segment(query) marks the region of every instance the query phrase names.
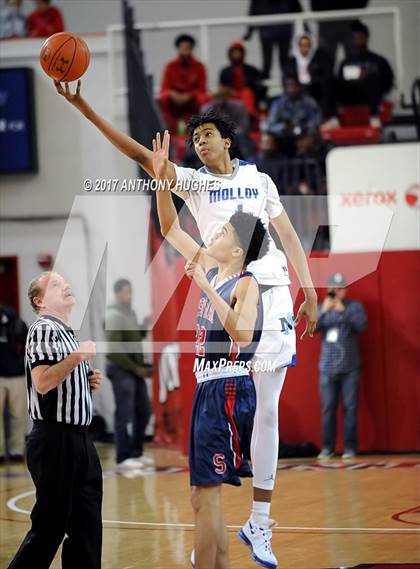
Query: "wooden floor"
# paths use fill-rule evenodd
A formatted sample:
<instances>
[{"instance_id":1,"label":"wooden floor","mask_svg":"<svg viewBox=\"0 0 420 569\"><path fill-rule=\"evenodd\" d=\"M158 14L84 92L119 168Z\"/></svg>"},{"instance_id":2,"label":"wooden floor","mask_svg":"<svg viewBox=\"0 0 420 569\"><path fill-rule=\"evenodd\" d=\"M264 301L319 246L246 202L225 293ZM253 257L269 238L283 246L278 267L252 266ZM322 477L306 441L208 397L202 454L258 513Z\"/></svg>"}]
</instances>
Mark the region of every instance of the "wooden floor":
<instances>
[{"instance_id":1,"label":"wooden floor","mask_svg":"<svg viewBox=\"0 0 420 569\"><path fill-rule=\"evenodd\" d=\"M363 563L420 563L420 456L375 456L359 458L352 469L343 469L340 459L332 461L327 468L319 468L314 461L281 461L272 513L278 524L273 536L273 547L278 558L280 569L295 568L299 569L345 567ZM114 475L113 446L100 446L99 450L105 475L103 514L104 524L103 569L170 569L180 567L188 568L193 539L192 514L189 501L189 482L185 458L175 451L150 450L156 461L157 471L150 467L142 477L130 479ZM6 567L29 527L29 514L34 500L32 483L24 466L13 465L0 467L0 568ZM224 507L230 530L230 552L232 569L257 568L250 557L248 549L237 540L236 531L247 520L251 499L251 484L248 479L241 488L224 487ZM61 567L59 553L51 567Z\"/></svg>"}]
</instances>

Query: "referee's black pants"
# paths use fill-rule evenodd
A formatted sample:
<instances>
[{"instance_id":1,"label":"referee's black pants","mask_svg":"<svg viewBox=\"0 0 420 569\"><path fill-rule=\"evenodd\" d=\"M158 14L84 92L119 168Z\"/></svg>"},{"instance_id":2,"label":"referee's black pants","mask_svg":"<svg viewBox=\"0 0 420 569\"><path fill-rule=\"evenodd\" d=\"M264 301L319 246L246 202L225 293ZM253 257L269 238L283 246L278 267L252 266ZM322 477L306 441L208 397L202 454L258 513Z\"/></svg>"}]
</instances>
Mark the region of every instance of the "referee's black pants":
<instances>
[{"instance_id":1,"label":"referee's black pants","mask_svg":"<svg viewBox=\"0 0 420 569\"><path fill-rule=\"evenodd\" d=\"M65 537L62 550L62 569L97 569L101 568L102 524L101 510L102 498L102 470L96 450L88 434L87 427L78 427L56 423L37 422L29 436L27 447L27 464L36 488L36 502L31 514L32 525L8 569L48 569L60 545Z\"/></svg>"}]
</instances>

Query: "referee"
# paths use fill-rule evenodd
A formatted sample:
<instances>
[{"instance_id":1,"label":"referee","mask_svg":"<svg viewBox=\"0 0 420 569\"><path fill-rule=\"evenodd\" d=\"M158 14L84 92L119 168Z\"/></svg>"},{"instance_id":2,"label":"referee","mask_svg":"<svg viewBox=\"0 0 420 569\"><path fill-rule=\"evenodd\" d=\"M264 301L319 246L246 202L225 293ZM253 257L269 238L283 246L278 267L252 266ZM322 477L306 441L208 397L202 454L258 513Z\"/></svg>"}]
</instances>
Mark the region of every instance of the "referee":
<instances>
[{"instance_id":1,"label":"referee","mask_svg":"<svg viewBox=\"0 0 420 569\"><path fill-rule=\"evenodd\" d=\"M102 374L98 369L90 370L88 362L95 357L95 345L92 341L78 342L68 323L75 301L69 284L56 272L45 272L31 282L28 292L29 300L38 318L29 329L26 345L26 370L29 413L34 423L27 445L27 464L36 488L36 502L31 514L32 525L8 569L45 569L49 568L60 545L64 539L62 550L62 569L99 569L101 565L102 521L101 515L102 493L102 472L96 450L88 435L88 427L92 418L92 399L91 392L99 388L102 381Z\"/></svg>"}]
</instances>

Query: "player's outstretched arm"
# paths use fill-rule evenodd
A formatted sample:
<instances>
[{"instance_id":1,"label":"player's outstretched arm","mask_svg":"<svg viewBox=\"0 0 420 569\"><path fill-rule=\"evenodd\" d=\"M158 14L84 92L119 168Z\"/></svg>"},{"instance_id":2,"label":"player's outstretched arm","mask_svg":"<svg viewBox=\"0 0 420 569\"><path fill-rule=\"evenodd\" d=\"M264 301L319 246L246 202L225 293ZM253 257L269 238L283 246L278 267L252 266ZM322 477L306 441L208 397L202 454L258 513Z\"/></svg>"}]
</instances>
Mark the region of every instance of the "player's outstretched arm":
<instances>
[{"instance_id":1,"label":"player's outstretched arm","mask_svg":"<svg viewBox=\"0 0 420 569\"><path fill-rule=\"evenodd\" d=\"M201 265L207 270L216 264L212 258L207 255L204 248L200 247L194 239L181 228L176 209L172 200L171 193L167 188L167 184L162 184L162 187L158 186L156 193L158 214L160 225L162 235L188 260L193 260ZM160 134L158 132L152 143L153 149L152 166L157 180L164 182L167 180L166 175L169 160L168 160L170 137L169 132L165 130L162 142Z\"/></svg>"},{"instance_id":2,"label":"player's outstretched arm","mask_svg":"<svg viewBox=\"0 0 420 569\"><path fill-rule=\"evenodd\" d=\"M301 339L308 333L311 338L315 331L317 320L317 295L313 285L305 253L298 236L289 219L288 214L284 211L277 217L270 219L270 221L279 236L287 256L290 260L296 272L305 296L305 300L301 305L295 319L295 324L298 324L304 315L306 319L306 327L301 337Z\"/></svg>"},{"instance_id":3,"label":"player's outstretched arm","mask_svg":"<svg viewBox=\"0 0 420 569\"><path fill-rule=\"evenodd\" d=\"M232 308L214 289L208 281L201 266L196 263L190 262L186 267L186 274L195 281L198 286L205 292L213 306L224 328L235 343L242 347L249 345L252 341L257 315L257 307L259 299L259 292L258 285L253 277L244 277L239 280L233 292L232 300L234 304Z\"/></svg>"},{"instance_id":4,"label":"player's outstretched arm","mask_svg":"<svg viewBox=\"0 0 420 569\"><path fill-rule=\"evenodd\" d=\"M126 134L116 128L95 112L85 99L81 95L81 81L79 80L77 84L76 93L71 92L68 83L62 84L54 80L56 91L78 110L99 129L106 138L121 152L138 163L150 176L155 177L152 164L153 152L149 149L142 145ZM176 174L174 164L168 161L167 170L165 177L173 183L176 184Z\"/></svg>"}]
</instances>

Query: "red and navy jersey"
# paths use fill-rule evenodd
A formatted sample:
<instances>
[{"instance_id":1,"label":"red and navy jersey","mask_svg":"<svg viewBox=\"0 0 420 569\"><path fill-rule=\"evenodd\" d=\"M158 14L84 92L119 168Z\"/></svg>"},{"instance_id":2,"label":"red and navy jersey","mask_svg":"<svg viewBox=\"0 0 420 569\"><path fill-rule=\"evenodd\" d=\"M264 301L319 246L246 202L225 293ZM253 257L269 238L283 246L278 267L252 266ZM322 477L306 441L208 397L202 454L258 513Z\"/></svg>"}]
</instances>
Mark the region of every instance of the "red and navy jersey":
<instances>
[{"instance_id":1,"label":"red and navy jersey","mask_svg":"<svg viewBox=\"0 0 420 569\"><path fill-rule=\"evenodd\" d=\"M200 371L207 372L218 369L219 371L229 362L228 366L231 370L233 365L238 372L241 368L245 375L250 368L251 361L257 348L261 335L263 323L263 312L261 295L257 307L257 315L252 342L247 346L241 349L231 338L223 326L211 302L206 294L202 291L198 307L196 333L194 370L196 373ZM216 285L215 290L230 306L232 292L239 279L249 277L255 278L251 272L245 270L227 278ZM214 281L218 272L218 268L212 268L206 275L210 284Z\"/></svg>"}]
</instances>

